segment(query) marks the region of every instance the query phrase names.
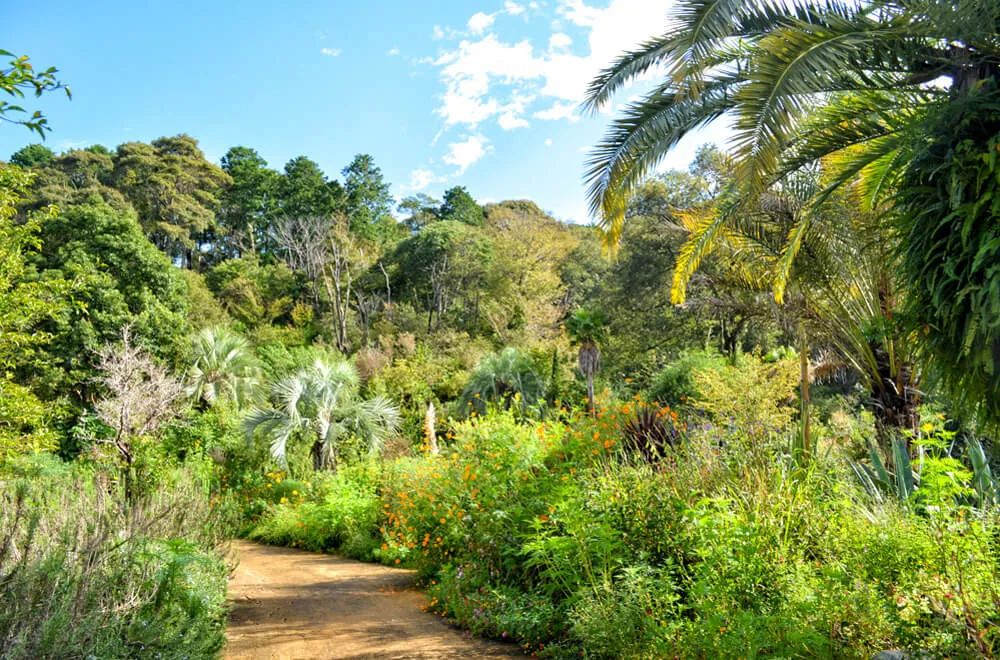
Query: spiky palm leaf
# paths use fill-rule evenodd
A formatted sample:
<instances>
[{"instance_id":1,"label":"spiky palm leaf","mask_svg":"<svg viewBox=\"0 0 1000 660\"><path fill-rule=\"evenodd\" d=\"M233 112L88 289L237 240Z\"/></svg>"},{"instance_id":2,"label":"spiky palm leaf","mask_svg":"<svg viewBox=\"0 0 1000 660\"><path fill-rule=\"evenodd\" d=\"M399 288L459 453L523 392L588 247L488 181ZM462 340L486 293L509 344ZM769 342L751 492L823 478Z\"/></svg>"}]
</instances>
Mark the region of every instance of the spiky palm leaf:
<instances>
[{"instance_id":1,"label":"spiky palm leaf","mask_svg":"<svg viewBox=\"0 0 1000 660\"><path fill-rule=\"evenodd\" d=\"M343 442L349 438L356 438L371 451L377 451L386 439L396 432L400 423L399 409L387 398L380 396L367 400L361 399L358 389L359 377L353 365L345 360L331 360L319 358L313 364L278 382L271 388L271 407L254 409L246 418L244 424L249 436L260 433L269 439L272 456L281 463L286 463L288 441L298 435L313 439L314 468L336 468L338 451Z\"/></svg>"},{"instance_id":2,"label":"spiky palm leaf","mask_svg":"<svg viewBox=\"0 0 1000 660\"><path fill-rule=\"evenodd\" d=\"M186 393L193 399L213 405L222 400L232 401L239 409L254 400L261 380L261 369L246 340L225 328L205 328L194 337L191 350L192 362L187 375Z\"/></svg>"}]
</instances>

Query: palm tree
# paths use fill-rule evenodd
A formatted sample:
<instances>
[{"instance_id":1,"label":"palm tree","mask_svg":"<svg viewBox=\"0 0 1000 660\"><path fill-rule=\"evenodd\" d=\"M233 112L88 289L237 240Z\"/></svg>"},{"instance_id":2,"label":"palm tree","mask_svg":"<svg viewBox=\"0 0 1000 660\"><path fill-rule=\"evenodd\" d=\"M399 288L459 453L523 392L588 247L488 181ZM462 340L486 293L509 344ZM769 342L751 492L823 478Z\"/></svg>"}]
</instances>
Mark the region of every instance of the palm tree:
<instances>
[{"instance_id":1,"label":"palm tree","mask_svg":"<svg viewBox=\"0 0 1000 660\"><path fill-rule=\"evenodd\" d=\"M499 404L504 411L510 410L515 403L519 404L521 413L525 413L531 407L543 400L545 389L544 383L535 370L530 357L513 347L508 347L497 353L491 354L482 358L470 377L459 400L459 413L466 413L473 409L477 414L484 414L489 403Z\"/></svg>"},{"instance_id":2,"label":"palm tree","mask_svg":"<svg viewBox=\"0 0 1000 660\"><path fill-rule=\"evenodd\" d=\"M724 117L733 122L736 186L713 220L700 226L687 247L688 262L676 268L674 300L683 300L685 282L718 233L735 221L743 206L793 173L825 159L830 178L808 209L818 208L831 192L858 178L867 209L889 201L894 230L899 231L907 309L923 321L923 341L954 393L985 402L987 416L1000 419L1000 349L1000 307L995 304L1000 272L983 265L1000 257L995 205L981 203L984 198L1000 198L996 152L1000 130L1000 2L986 0L679 0L672 8L673 21L664 34L621 56L592 82L585 103L594 112L607 104L624 85L651 71L666 71L663 80L641 99L628 105L591 156L588 173L590 204L612 246L620 237L628 199L641 181L683 137L695 129ZM805 211L790 230L779 266L772 271L776 298L781 301L794 259L815 213Z\"/></svg>"},{"instance_id":3,"label":"palm tree","mask_svg":"<svg viewBox=\"0 0 1000 660\"><path fill-rule=\"evenodd\" d=\"M578 357L578 366L587 383L588 409L591 414L595 414L596 410L595 402L594 379L600 366L600 354L599 345L605 334L606 317L600 312L583 309L578 309L566 320L566 328L572 341L579 346Z\"/></svg>"},{"instance_id":4,"label":"palm tree","mask_svg":"<svg viewBox=\"0 0 1000 660\"><path fill-rule=\"evenodd\" d=\"M193 338L191 348L192 364L188 371L186 393L200 405L214 405L223 400L230 400L239 408L254 400L261 378L261 370L246 340L223 327L205 328Z\"/></svg>"},{"instance_id":5,"label":"palm tree","mask_svg":"<svg viewBox=\"0 0 1000 660\"><path fill-rule=\"evenodd\" d=\"M341 444L350 438L356 438L371 451L377 451L383 442L399 428L400 411L389 399L379 396L365 401L359 394L359 376L354 366L349 361L318 358L313 364L274 385L271 394L273 407L253 410L244 423L249 436L261 430L269 439L272 457L285 464L289 439L300 437L312 440L311 453L314 469L336 470Z\"/></svg>"},{"instance_id":6,"label":"palm tree","mask_svg":"<svg viewBox=\"0 0 1000 660\"><path fill-rule=\"evenodd\" d=\"M897 280L898 260L891 235L880 227L878 219L858 211L856 185L830 196L803 236L789 275L789 305L782 310L785 317L798 317L803 342L806 328L814 343L825 348L825 368L849 369L869 392L868 404L875 418L879 437L886 449L898 429L917 429L921 372L915 367L915 337L897 319L904 298ZM721 257L716 260L730 284L757 292L769 288L786 255L786 237L810 201L809 185L801 185L797 196L791 187L765 192L732 223L717 235L709 246ZM716 217L710 208L676 213L679 222L693 236ZM807 381L803 379L804 402L808 395Z\"/></svg>"}]
</instances>

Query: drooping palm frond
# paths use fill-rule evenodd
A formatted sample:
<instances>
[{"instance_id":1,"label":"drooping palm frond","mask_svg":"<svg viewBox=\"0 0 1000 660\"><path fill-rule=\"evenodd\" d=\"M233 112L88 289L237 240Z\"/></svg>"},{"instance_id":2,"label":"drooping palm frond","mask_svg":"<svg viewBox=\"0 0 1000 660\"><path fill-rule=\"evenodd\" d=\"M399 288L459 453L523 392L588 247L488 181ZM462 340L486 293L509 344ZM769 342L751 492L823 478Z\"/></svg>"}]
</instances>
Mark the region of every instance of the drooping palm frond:
<instances>
[{"instance_id":1,"label":"drooping palm frond","mask_svg":"<svg viewBox=\"0 0 1000 660\"><path fill-rule=\"evenodd\" d=\"M627 105L592 153L586 173L590 206L610 248L620 239L628 197L674 146L691 131L726 116L734 122L738 189L744 198L759 194L795 170L827 156L858 145L831 187L843 185L858 171L870 176L870 194L880 195L889 181L890 165L901 161L890 153L901 148L926 104L947 100L948 89L931 83L978 58L988 61L999 53L995 26L996 4L983 0L963 0L958 3L900 3L894 0L679 0L672 9L673 19L664 35L619 58L591 83L585 106L592 111L605 106L623 86L656 69L664 70L664 83L637 102Z\"/></svg>"}]
</instances>

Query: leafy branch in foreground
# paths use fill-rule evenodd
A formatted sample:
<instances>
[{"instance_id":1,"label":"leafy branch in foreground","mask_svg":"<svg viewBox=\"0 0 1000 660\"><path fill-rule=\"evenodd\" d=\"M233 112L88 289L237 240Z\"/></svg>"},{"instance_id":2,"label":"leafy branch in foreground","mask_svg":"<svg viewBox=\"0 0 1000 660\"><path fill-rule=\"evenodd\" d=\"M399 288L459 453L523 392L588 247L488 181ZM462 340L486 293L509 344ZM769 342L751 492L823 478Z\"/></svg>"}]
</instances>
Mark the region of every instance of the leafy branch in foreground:
<instances>
[{"instance_id":1,"label":"leafy branch in foreground","mask_svg":"<svg viewBox=\"0 0 1000 660\"><path fill-rule=\"evenodd\" d=\"M56 77L57 70L54 66L41 71L36 71L27 55L16 56L10 52L0 48L0 57L10 57L9 67L0 70L0 89L16 99L23 99L28 92L39 98L44 93L60 90L64 91L68 99L72 97L70 88ZM36 133L44 140L46 132L51 130L45 117L41 111L29 111L22 106L8 101L0 100L0 121L21 125Z\"/></svg>"}]
</instances>

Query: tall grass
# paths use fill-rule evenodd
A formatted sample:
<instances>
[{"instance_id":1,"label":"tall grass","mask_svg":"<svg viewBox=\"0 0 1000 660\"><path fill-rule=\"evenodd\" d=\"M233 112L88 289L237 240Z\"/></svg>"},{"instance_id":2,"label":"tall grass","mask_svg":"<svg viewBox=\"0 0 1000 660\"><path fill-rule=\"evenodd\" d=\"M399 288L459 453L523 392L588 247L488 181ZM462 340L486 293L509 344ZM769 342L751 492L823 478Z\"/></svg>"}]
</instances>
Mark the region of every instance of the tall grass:
<instances>
[{"instance_id":1,"label":"tall grass","mask_svg":"<svg viewBox=\"0 0 1000 660\"><path fill-rule=\"evenodd\" d=\"M168 475L163 484L138 501L127 503L120 485L106 474L77 469L41 477L0 479L0 656L6 659L64 657L129 658L199 658L216 656L223 643L227 567L216 549L229 528L218 509L211 507L206 489L192 477L179 471Z\"/></svg>"}]
</instances>

